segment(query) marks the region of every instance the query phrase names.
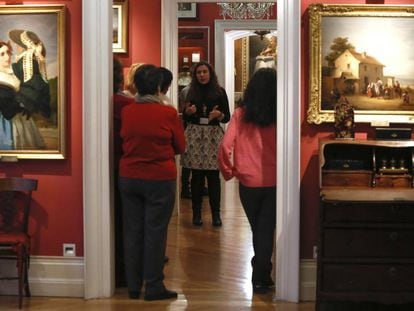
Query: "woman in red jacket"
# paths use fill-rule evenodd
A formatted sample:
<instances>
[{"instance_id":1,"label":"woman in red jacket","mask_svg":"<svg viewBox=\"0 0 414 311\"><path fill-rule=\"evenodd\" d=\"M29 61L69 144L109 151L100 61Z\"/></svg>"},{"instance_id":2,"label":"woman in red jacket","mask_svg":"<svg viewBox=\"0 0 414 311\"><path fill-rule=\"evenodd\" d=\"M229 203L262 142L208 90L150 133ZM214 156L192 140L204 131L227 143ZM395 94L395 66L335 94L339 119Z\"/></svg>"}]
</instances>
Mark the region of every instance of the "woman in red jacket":
<instances>
[{"instance_id":1,"label":"woman in red jacket","mask_svg":"<svg viewBox=\"0 0 414 311\"><path fill-rule=\"evenodd\" d=\"M168 225L173 210L175 198L177 172L175 162L175 155L183 153L185 149L184 131L176 109L170 106L164 105L158 95L162 81L162 75L160 69L152 65L143 65L135 73L134 82L138 92L136 102L123 108L121 114L121 133L123 152L120 162L119 183L121 192L123 207L125 262L125 267L128 289L130 298L135 299L139 298L142 285L145 281L145 300L155 300L177 298L177 293L166 289L163 282L164 276L163 272L165 249Z\"/></svg>"},{"instance_id":2,"label":"woman in red jacket","mask_svg":"<svg viewBox=\"0 0 414 311\"><path fill-rule=\"evenodd\" d=\"M219 148L219 165L223 176L227 181L233 177L239 178L239 191L241 202L250 224L252 232L254 255L251 262L253 269L252 277L253 291L257 293L264 293L274 285L271 275L272 268L271 257L272 257L276 219L276 70L269 68L262 68L255 73L249 82L244 93L241 107L236 109Z\"/></svg>"}]
</instances>

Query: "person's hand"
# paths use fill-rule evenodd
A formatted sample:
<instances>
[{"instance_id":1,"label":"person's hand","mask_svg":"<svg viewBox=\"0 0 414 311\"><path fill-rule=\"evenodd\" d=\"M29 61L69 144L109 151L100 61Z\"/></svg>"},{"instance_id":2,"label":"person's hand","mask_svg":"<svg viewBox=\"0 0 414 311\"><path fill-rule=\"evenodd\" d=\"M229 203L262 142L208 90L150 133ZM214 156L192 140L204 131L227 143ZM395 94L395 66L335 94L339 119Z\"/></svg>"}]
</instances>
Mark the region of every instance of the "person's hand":
<instances>
[{"instance_id":1,"label":"person's hand","mask_svg":"<svg viewBox=\"0 0 414 311\"><path fill-rule=\"evenodd\" d=\"M186 104L185 113L188 115L192 115L192 114L196 113L197 109L195 105L194 104L192 105L189 103Z\"/></svg>"},{"instance_id":2,"label":"person's hand","mask_svg":"<svg viewBox=\"0 0 414 311\"><path fill-rule=\"evenodd\" d=\"M222 112L218 110L219 106L217 105L215 106L214 106L212 110L209 114L209 121L210 121L214 119L218 119L222 116Z\"/></svg>"}]
</instances>

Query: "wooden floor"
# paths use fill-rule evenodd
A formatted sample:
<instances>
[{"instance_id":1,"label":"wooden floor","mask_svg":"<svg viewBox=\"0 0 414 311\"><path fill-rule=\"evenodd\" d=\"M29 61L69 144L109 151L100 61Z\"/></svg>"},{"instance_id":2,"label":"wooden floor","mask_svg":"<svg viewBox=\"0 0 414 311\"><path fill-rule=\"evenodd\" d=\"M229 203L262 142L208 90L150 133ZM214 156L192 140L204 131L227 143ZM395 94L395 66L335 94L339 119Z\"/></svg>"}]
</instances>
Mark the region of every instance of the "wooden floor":
<instances>
[{"instance_id":1,"label":"wooden floor","mask_svg":"<svg viewBox=\"0 0 414 311\"><path fill-rule=\"evenodd\" d=\"M199 228L193 227L191 223L191 205L190 200L182 200L180 205L179 216L173 216L170 223L169 230L167 253L170 259L165 268L165 283L167 288L179 292L178 299L174 300L147 302L141 299L137 300L128 300L126 288L117 289L116 294L110 299L85 300L81 299L51 298L33 297L29 299L24 299L24 310L45 310L70 311L85 310L89 311L158 310L264 310L291 311L311 311L315 308L313 303L304 303L298 304L273 301L273 293L262 295L253 295L250 279L251 275L250 261L252 254L251 235L248 223L239 202L236 182L226 183L222 196L222 212L223 228L212 228L209 206L206 198L203 207L203 226ZM0 310L17 310L17 297L0 297Z\"/></svg>"}]
</instances>

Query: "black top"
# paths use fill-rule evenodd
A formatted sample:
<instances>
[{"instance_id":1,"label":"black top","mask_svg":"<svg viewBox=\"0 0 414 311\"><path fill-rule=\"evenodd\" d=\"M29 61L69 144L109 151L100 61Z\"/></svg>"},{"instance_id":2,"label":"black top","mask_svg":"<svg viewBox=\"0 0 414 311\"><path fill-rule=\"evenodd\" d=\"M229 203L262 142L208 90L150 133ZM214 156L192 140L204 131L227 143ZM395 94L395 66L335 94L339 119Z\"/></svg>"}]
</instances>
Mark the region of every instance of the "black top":
<instances>
[{"instance_id":1,"label":"black top","mask_svg":"<svg viewBox=\"0 0 414 311\"><path fill-rule=\"evenodd\" d=\"M15 74L19 79L21 81L20 88L16 96L17 101L22 104L30 113L39 112L46 118L50 117L51 112L50 103L50 93L49 84L44 81L40 73L39 67L37 61L33 60L33 77L29 80L25 82L23 80L24 76L23 65L23 57L17 63L13 63L12 67Z\"/></svg>"},{"instance_id":2,"label":"black top","mask_svg":"<svg viewBox=\"0 0 414 311\"><path fill-rule=\"evenodd\" d=\"M209 113L212 111L215 106L218 106L217 110L221 111L224 115L224 117L220 122L216 119L211 120L208 125L219 125L219 122L223 123L227 123L230 119L230 114L228 98L226 93L224 89L220 87L221 93L218 95L214 96L210 99L208 95L202 96L203 95L199 94L196 99L190 99L190 103L195 105L197 110L193 115L187 115L183 110L183 118L185 122L193 124L200 124L200 118L204 117L208 118ZM205 92L202 89L201 92Z\"/></svg>"}]
</instances>

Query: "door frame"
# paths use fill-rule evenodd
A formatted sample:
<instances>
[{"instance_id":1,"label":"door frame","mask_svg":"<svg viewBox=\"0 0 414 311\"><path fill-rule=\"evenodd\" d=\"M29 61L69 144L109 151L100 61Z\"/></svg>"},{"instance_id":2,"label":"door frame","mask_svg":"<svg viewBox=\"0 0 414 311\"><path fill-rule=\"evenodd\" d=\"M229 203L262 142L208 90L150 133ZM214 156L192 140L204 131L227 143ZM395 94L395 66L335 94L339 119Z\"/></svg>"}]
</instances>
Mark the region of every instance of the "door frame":
<instances>
[{"instance_id":1,"label":"door frame","mask_svg":"<svg viewBox=\"0 0 414 311\"><path fill-rule=\"evenodd\" d=\"M84 221L84 286L85 298L111 297L115 291L113 209L111 189L113 189L111 182L112 163L111 159L112 133L111 127L112 61L112 0L82 0L82 50L83 116L82 120L83 132L83 199ZM278 56L278 71L277 120L278 126L277 139L278 143L277 160L277 198L276 267L276 299L297 302L299 298L299 243L300 207L299 203L300 189L300 48L300 2L288 0L277 0ZM176 57L177 45L177 18L175 9L178 2L186 2L186 0L161 0L162 8L162 65L170 68L174 74L178 72ZM172 97L177 96L177 89L173 86ZM196 2L217 2L209 0L199 0Z\"/></svg>"}]
</instances>

